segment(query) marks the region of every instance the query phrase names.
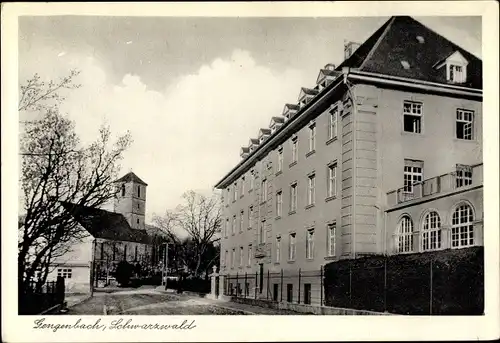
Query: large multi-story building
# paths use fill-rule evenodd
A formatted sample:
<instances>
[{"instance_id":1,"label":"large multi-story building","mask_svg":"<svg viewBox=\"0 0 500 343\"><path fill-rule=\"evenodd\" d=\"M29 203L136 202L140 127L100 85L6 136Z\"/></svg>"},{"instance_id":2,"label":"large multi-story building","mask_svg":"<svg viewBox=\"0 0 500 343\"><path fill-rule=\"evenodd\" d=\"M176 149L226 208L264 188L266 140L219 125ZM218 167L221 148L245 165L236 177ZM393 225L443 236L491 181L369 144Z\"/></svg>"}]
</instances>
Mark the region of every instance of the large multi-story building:
<instances>
[{"instance_id":1,"label":"large multi-story building","mask_svg":"<svg viewBox=\"0 0 500 343\"><path fill-rule=\"evenodd\" d=\"M245 275L318 270L320 266L332 261L366 255L417 252L482 245L482 60L409 17L392 17L361 45L351 44L342 63L337 66L330 64L321 70L314 87L301 89L297 103L285 105L282 116L272 117L269 128L260 129L258 136L241 149L242 160L217 183L216 188L223 190L222 198L224 209L221 246L221 275ZM284 292L275 286L266 285L266 278L261 277L259 282L234 286L250 293ZM291 280L286 292L298 287ZM302 291L311 292L311 284ZM318 290L319 285L312 285L313 291Z\"/></svg>"}]
</instances>

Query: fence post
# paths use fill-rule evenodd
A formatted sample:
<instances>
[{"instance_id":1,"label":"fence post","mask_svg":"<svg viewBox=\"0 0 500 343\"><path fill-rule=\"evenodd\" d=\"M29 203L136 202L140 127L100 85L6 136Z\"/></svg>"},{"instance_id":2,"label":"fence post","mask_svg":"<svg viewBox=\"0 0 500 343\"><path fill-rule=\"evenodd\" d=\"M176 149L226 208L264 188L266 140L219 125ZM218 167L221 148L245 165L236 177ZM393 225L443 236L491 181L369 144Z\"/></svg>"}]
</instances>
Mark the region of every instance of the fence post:
<instances>
[{"instance_id":1,"label":"fence post","mask_svg":"<svg viewBox=\"0 0 500 343\"><path fill-rule=\"evenodd\" d=\"M257 298L257 293L258 277L258 273L256 270L255 277L255 284L254 291L255 295L254 296L256 300Z\"/></svg>"},{"instance_id":2,"label":"fence post","mask_svg":"<svg viewBox=\"0 0 500 343\"><path fill-rule=\"evenodd\" d=\"M236 297L238 297L239 286L238 275L238 271L236 274Z\"/></svg>"},{"instance_id":3,"label":"fence post","mask_svg":"<svg viewBox=\"0 0 500 343\"><path fill-rule=\"evenodd\" d=\"M249 293L249 289L248 288L250 287L247 287L247 272L245 272L245 283L244 287L245 291L244 298L246 298L247 294L248 291Z\"/></svg>"},{"instance_id":4,"label":"fence post","mask_svg":"<svg viewBox=\"0 0 500 343\"><path fill-rule=\"evenodd\" d=\"M350 305L352 308L352 267L350 262L349 264L349 295Z\"/></svg>"},{"instance_id":5,"label":"fence post","mask_svg":"<svg viewBox=\"0 0 500 343\"><path fill-rule=\"evenodd\" d=\"M387 254L384 259L384 297L384 312L387 312Z\"/></svg>"},{"instance_id":6,"label":"fence post","mask_svg":"<svg viewBox=\"0 0 500 343\"><path fill-rule=\"evenodd\" d=\"M323 265L320 265L320 306L323 306Z\"/></svg>"},{"instance_id":7,"label":"fence post","mask_svg":"<svg viewBox=\"0 0 500 343\"><path fill-rule=\"evenodd\" d=\"M430 264L430 297L429 310L429 314L432 315L433 299L433 260L431 257Z\"/></svg>"},{"instance_id":8,"label":"fence post","mask_svg":"<svg viewBox=\"0 0 500 343\"><path fill-rule=\"evenodd\" d=\"M281 280L280 295L280 302L283 302L283 296L282 298L283 292L283 269L281 269Z\"/></svg>"},{"instance_id":9,"label":"fence post","mask_svg":"<svg viewBox=\"0 0 500 343\"><path fill-rule=\"evenodd\" d=\"M301 270L299 267L298 283L298 304L300 304L300 298L301 282Z\"/></svg>"},{"instance_id":10,"label":"fence post","mask_svg":"<svg viewBox=\"0 0 500 343\"><path fill-rule=\"evenodd\" d=\"M270 279L270 272L268 269L267 278L267 300L269 300L270 284L269 285Z\"/></svg>"}]
</instances>

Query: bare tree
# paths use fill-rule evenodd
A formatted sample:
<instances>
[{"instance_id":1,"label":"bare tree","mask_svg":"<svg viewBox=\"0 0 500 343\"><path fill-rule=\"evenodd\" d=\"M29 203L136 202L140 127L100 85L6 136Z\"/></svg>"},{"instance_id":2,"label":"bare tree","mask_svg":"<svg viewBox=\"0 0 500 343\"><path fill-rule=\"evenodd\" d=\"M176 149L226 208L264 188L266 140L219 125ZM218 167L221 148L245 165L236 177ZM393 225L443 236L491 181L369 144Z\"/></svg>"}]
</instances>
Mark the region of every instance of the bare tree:
<instances>
[{"instance_id":1,"label":"bare tree","mask_svg":"<svg viewBox=\"0 0 500 343\"><path fill-rule=\"evenodd\" d=\"M185 266L192 266L193 271L195 276L199 277L203 271L200 268L203 259L216 240L217 242L221 223L221 214L220 201L216 195L206 196L192 191L188 191L182 195L183 202L174 211L167 211L164 217L155 217L155 224L164 230L180 249L176 255L182 261ZM175 230L184 230L188 235L187 239L182 240L176 235Z\"/></svg>"},{"instance_id":2,"label":"bare tree","mask_svg":"<svg viewBox=\"0 0 500 343\"><path fill-rule=\"evenodd\" d=\"M74 123L59 111L59 105L64 99L59 91L80 87L73 81L79 72L72 71L69 76L57 82L43 83L37 74L21 87L19 111L36 111L39 117L34 120L27 122L21 135L20 145L22 162L20 178L24 214L19 226L18 253L18 278L20 294L29 289L31 280L38 275L38 287L45 282L50 267L55 258L61 256L71 248L72 244L89 235L80 229L74 217L82 206L97 208L106 203L113 198L118 190L113 183L117 176L123 153L130 145L132 141L129 133L119 137L113 144L109 127L101 127L98 139L87 146L82 146L74 130Z\"/></svg>"}]
</instances>

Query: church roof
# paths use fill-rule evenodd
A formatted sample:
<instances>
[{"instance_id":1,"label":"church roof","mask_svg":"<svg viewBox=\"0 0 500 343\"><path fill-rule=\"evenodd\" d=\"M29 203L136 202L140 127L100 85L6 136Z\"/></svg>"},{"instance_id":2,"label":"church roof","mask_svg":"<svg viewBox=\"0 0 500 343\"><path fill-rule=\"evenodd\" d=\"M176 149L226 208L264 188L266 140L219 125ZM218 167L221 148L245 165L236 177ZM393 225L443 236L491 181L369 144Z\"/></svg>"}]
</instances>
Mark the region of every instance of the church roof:
<instances>
[{"instance_id":1,"label":"church roof","mask_svg":"<svg viewBox=\"0 0 500 343\"><path fill-rule=\"evenodd\" d=\"M467 71L467 81L462 86L478 89L482 89L482 61L478 58L409 16L396 16L391 18L376 31L347 58L336 70L340 71L344 67L356 68L361 71L376 73L439 83L447 83L446 74L442 70L435 68L436 63L445 59L456 51L460 52L468 62ZM408 69L402 67L403 60L410 65Z\"/></svg>"},{"instance_id":2,"label":"church roof","mask_svg":"<svg viewBox=\"0 0 500 343\"><path fill-rule=\"evenodd\" d=\"M140 184L147 186L147 183L146 183L138 177L135 173L131 172L130 172L125 175L114 182L132 182Z\"/></svg>"},{"instance_id":3,"label":"church roof","mask_svg":"<svg viewBox=\"0 0 500 343\"><path fill-rule=\"evenodd\" d=\"M147 244L152 244L153 241L151 236L144 230L140 230L131 228L125 217L121 214L100 209L83 206L66 202L61 202L63 207L69 212L80 225L94 237L116 241L126 241Z\"/></svg>"}]
</instances>

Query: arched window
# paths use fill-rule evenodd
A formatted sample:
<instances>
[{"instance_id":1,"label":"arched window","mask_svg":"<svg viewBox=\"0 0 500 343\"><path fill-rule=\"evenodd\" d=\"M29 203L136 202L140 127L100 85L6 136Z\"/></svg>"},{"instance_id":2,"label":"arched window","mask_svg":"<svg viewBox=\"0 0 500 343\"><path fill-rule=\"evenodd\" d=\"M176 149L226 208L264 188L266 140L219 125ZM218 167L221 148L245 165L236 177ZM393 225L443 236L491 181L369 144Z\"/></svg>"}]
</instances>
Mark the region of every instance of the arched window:
<instances>
[{"instance_id":1,"label":"arched window","mask_svg":"<svg viewBox=\"0 0 500 343\"><path fill-rule=\"evenodd\" d=\"M400 253L413 251L413 223L410 217L406 215L400 221L398 226L397 241L398 246L396 250Z\"/></svg>"},{"instance_id":2,"label":"arched window","mask_svg":"<svg viewBox=\"0 0 500 343\"><path fill-rule=\"evenodd\" d=\"M424 217L422 235L422 250L424 251L440 249L441 247L442 236L441 233L441 223L440 218L438 213L434 211L430 212Z\"/></svg>"},{"instance_id":3,"label":"arched window","mask_svg":"<svg viewBox=\"0 0 500 343\"><path fill-rule=\"evenodd\" d=\"M473 224L474 216L473 211L471 206L467 204L463 204L458 206L453 213L452 217L451 248L460 247L465 247L474 245L474 231Z\"/></svg>"},{"instance_id":4,"label":"arched window","mask_svg":"<svg viewBox=\"0 0 500 343\"><path fill-rule=\"evenodd\" d=\"M125 184L122 184L121 189L121 195L124 196L125 196Z\"/></svg>"}]
</instances>

